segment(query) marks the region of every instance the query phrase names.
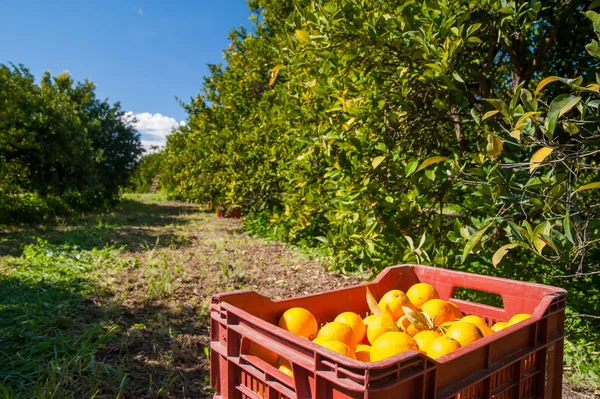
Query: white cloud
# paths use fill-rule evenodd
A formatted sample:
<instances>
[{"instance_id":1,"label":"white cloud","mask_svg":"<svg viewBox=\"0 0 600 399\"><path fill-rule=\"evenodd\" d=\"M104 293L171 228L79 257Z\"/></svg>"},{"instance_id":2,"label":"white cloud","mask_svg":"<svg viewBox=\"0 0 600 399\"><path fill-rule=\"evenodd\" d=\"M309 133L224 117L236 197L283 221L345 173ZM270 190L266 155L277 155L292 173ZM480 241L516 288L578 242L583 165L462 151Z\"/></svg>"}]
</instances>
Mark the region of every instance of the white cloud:
<instances>
[{"instance_id":1,"label":"white cloud","mask_svg":"<svg viewBox=\"0 0 600 399\"><path fill-rule=\"evenodd\" d=\"M172 132L173 128L180 126L185 126L185 121L178 121L174 118L163 115L159 113L152 114L147 112L135 114L132 112L127 112L125 116L128 120L134 117L137 120L134 124L135 128L142 134L142 143L147 150L152 146L164 146L166 142L166 137Z\"/></svg>"}]
</instances>

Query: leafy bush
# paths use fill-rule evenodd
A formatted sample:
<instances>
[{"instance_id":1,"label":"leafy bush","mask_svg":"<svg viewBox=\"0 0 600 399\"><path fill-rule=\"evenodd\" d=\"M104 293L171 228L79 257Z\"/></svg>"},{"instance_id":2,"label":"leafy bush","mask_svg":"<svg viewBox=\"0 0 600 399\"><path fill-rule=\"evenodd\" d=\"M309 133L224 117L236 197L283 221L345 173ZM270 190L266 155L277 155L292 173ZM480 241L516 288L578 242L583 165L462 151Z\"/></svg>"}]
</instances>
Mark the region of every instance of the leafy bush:
<instances>
[{"instance_id":1,"label":"leafy bush","mask_svg":"<svg viewBox=\"0 0 600 399\"><path fill-rule=\"evenodd\" d=\"M94 84L88 81L75 84L67 72L53 78L47 71L38 86L26 67L0 65L0 127L0 224L21 218L46 216L72 210L84 210L112 205L118 197L120 188L128 182L130 172L142 150L138 135L118 103L113 105L96 98ZM54 209L55 199L59 201L58 207Z\"/></svg>"},{"instance_id":2,"label":"leafy bush","mask_svg":"<svg viewBox=\"0 0 600 399\"><path fill-rule=\"evenodd\" d=\"M130 180L130 189L135 193L146 193L150 192L154 179L156 176L161 174L163 168L164 152L157 152L149 154L143 156L133 171ZM159 187L161 186L159 179Z\"/></svg>"}]
</instances>

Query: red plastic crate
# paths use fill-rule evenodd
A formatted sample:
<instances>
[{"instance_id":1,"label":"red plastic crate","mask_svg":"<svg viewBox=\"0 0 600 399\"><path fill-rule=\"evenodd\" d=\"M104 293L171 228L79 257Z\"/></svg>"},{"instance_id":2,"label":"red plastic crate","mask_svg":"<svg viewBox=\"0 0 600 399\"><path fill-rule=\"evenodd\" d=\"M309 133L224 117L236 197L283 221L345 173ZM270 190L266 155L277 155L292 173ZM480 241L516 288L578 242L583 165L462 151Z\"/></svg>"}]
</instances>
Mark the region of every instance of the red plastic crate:
<instances>
[{"instance_id":1,"label":"red plastic crate","mask_svg":"<svg viewBox=\"0 0 600 399\"><path fill-rule=\"evenodd\" d=\"M430 398L482 399L561 398L563 346L566 291L555 287L416 265L404 265L386 268L373 282L318 294L276 301L272 301L252 291L225 293L213 297L211 307L211 384L215 390L214 398L282 399L377 398L419 399ZM365 299L366 284L377 299L393 288L405 291L417 282L425 282L435 286L441 298L456 303L464 313L478 315L490 323L507 320L516 313L530 313L531 318L483 338L436 360L415 351L409 351L378 362L367 363L344 357L278 327L277 323L284 311L292 307L302 307L312 311L321 326L343 311L353 311L363 316L370 312ZM274 367L248 352L251 340L289 360L294 374L293 379ZM502 296L504 309L452 298L456 289L460 287L493 293Z\"/></svg>"}]
</instances>

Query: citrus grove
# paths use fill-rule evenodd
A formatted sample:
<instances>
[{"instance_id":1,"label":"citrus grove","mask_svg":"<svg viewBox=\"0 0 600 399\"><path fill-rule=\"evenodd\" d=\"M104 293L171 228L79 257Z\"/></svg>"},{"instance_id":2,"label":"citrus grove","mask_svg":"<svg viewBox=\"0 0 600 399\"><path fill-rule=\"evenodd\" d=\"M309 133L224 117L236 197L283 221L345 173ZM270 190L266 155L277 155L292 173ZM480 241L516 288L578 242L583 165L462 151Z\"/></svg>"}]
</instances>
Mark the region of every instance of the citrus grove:
<instances>
[{"instance_id":1,"label":"citrus grove","mask_svg":"<svg viewBox=\"0 0 600 399\"><path fill-rule=\"evenodd\" d=\"M414 284L406 293L399 290L390 290L377 302L367 287L366 301L372 314L363 318L358 314L350 311L341 313L334 319L319 328L317 320L311 312L303 308L296 307L286 310L279 320L279 327L334 352L353 359L368 362L375 362L386 359L410 350L418 351L434 359L439 358L489 335L528 319L532 315L526 314L515 314L506 322L496 322L491 327L478 315L464 315L456 304L440 299L434 286L424 283ZM294 376L289 361L281 357L256 343L252 342L249 348L251 354L274 366L287 375Z\"/></svg>"},{"instance_id":2,"label":"citrus grove","mask_svg":"<svg viewBox=\"0 0 600 399\"><path fill-rule=\"evenodd\" d=\"M242 211L246 231L294 244L327 259L334 271L376 273L384 267L401 263L416 263L559 286L568 290L566 365L572 380L600 385L600 209L598 202L600 150L600 76L598 72L600 20L599 3L581 0L559 1L453 0L374 2L359 0L290 1L278 0L250 0L253 27L232 29L229 46L223 51L224 64L211 65L198 94L185 104L188 122L169 136L161 169L162 188L174 198ZM495 304L499 299L481 293L461 292L457 294ZM437 320L450 319L450 309L445 305ZM401 312L395 302L391 303L390 312ZM431 306L416 300L415 307Z\"/></svg>"}]
</instances>

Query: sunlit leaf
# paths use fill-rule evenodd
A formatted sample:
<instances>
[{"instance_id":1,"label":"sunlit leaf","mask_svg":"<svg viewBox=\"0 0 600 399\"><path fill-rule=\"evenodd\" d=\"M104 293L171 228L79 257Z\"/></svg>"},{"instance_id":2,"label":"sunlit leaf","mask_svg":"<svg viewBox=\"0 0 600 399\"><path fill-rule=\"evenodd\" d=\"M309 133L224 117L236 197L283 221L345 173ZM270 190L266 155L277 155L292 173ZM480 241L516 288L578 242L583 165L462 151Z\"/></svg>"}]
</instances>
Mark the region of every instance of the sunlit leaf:
<instances>
[{"instance_id":1,"label":"sunlit leaf","mask_svg":"<svg viewBox=\"0 0 600 399\"><path fill-rule=\"evenodd\" d=\"M431 165L441 162L442 162L448 159L447 157L438 156L434 156L427 159L417 168L416 172L418 172L426 168Z\"/></svg>"},{"instance_id":2,"label":"sunlit leaf","mask_svg":"<svg viewBox=\"0 0 600 399\"><path fill-rule=\"evenodd\" d=\"M382 311L377 301L372 294L367 285L366 290L366 300L369 308L372 314L375 315L381 316L382 312Z\"/></svg>"},{"instance_id":3,"label":"sunlit leaf","mask_svg":"<svg viewBox=\"0 0 600 399\"><path fill-rule=\"evenodd\" d=\"M476 232L470 237L465 246L463 250L462 259L462 263L465 263L464 262L473 249L479 242L480 241L487 230L492 224L491 223L487 225L487 226L480 230Z\"/></svg>"},{"instance_id":4,"label":"sunlit leaf","mask_svg":"<svg viewBox=\"0 0 600 399\"><path fill-rule=\"evenodd\" d=\"M535 152L533 156L531 157L530 162L530 173L533 173L534 170L541 165L541 164L553 151L553 149L549 147L543 147Z\"/></svg>"},{"instance_id":5,"label":"sunlit leaf","mask_svg":"<svg viewBox=\"0 0 600 399\"><path fill-rule=\"evenodd\" d=\"M594 182L582 186L575 190L571 195L571 196L578 192L591 189L596 189L600 188L600 182Z\"/></svg>"},{"instance_id":6,"label":"sunlit leaf","mask_svg":"<svg viewBox=\"0 0 600 399\"><path fill-rule=\"evenodd\" d=\"M403 310L406 316L412 325L419 329L433 329L433 325L428 323L430 322L424 313L417 311L403 305Z\"/></svg>"},{"instance_id":7,"label":"sunlit leaf","mask_svg":"<svg viewBox=\"0 0 600 399\"><path fill-rule=\"evenodd\" d=\"M497 136L492 134L488 134L487 139L488 142L486 147L487 153L491 156L495 157L499 156L502 152L503 143L501 139Z\"/></svg>"},{"instance_id":8,"label":"sunlit leaf","mask_svg":"<svg viewBox=\"0 0 600 399\"><path fill-rule=\"evenodd\" d=\"M497 267L497 266L505 255L507 254L509 250L519 246L519 244L513 244L515 243L511 244L508 244L501 247L495 252L492 258L492 263L495 268Z\"/></svg>"},{"instance_id":9,"label":"sunlit leaf","mask_svg":"<svg viewBox=\"0 0 600 399\"><path fill-rule=\"evenodd\" d=\"M547 118L547 129L551 134L554 132L558 119L563 115L572 109L581 99L581 97L571 95L567 94L563 94L555 98L551 103L549 107Z\"/></svg>"},{"instance_id":10,"label":"sunlit leaf","mask_svg":"<svg viewBox=\"0 0 600 399\"><path fill-rule=\"evenodd\" d=\"M385 308L381 310L381 326L388 331L398 331L398 328L396 323L394 322L391 311L388 304L386 302L385 307Z\"/></svg>"},{"instance_id":11,"label":"sunlit leaf","mask_svg":"<svg viewBox=\"0 0 600 399\"><path fill-rule=\"evenodd\" d=\"M536 97L540 91L547 85L551 83L559 80L559 78L555 76L550 76L540 81L534 93Z\"/></svg>"},{"instance_id":12,"label":"sunlit leaf","mask_svg":"<svg viewBox=\"0 0 600 399\"><path fill-rule=\"evenodd\" d=\"M306 43L311 43L311 39L309 34L305 31L301 30L297 30L295 31L296 35L300 38L300 40Z\"/></svg>"},{"instance_id":13,"label":"sunlit leaf","mask_svg":"<svg viewBox=\"0 0 600 399\"><path fill-rule=\"evenodd\" d=\"M375 157L372 161L372 165L373 169L377 168L383 161L386 157L387 156L377 156L379 157Z\"/></svg>"},{"instance_id":14,"label":"sunlit leaf","mask_svg":"<svg viewBox=\"0 0 600 399\"><path fill-rule=\"evenodd\" d=\"M499 113L501 111L496 110L492 110L485 113L482 119L483 120L485 120Z\"/></svg>"}]
</instances>

